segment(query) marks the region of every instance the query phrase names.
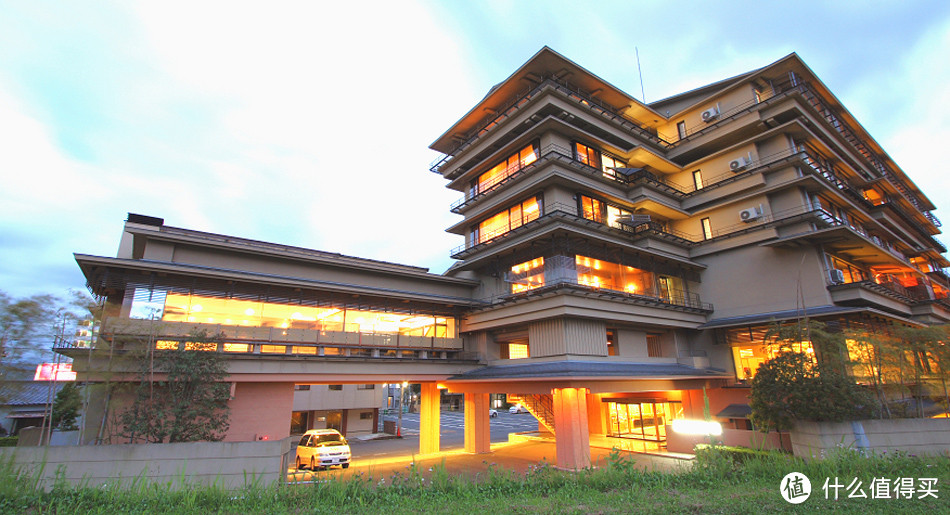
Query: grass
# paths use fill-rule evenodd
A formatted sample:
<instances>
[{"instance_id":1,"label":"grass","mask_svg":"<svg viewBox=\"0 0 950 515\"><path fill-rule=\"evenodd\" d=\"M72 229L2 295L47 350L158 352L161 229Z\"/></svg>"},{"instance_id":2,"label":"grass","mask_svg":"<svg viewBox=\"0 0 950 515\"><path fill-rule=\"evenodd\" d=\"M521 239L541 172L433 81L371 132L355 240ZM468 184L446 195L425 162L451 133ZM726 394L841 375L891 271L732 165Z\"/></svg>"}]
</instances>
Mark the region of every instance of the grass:
<instances>
[{"instance_id":1,"label":"grass","mask_svg":"<svg viewBox=\"0 0 950 515\"><path fill-rule=\"evenodd\" d=\"M743 513L825 511L849 513L950 513L950 457L917 457L901 454L866 457L844 448L821 460L807 462L779 453L741 453L715 448L701 450L691 470L669 473L636 470L632 456L614 452L603 467L570 474L542 464L523 474L491 468L488 474L475 480L449 475L443 467L421 470L410 466L406 472L383 477L357 476L308 485L289 486L257 486L240 490L227 490L210 485L179 488L139 481L125 487L70 486L60 477L49 492L40 488L36 477L5 463L0 463L0 513L389 513L629 513ZM937 478L937 499L871 499L867 485L875 477ZM802 472L812 480L812 496L801 506L785 503L778 490L782 476L793 471ZM864 483L869 499L848 499L844 489L839 500L825 499L821 488L825 478L837 477L846 485L856 478Z\"/></svg>"}]
</instances>

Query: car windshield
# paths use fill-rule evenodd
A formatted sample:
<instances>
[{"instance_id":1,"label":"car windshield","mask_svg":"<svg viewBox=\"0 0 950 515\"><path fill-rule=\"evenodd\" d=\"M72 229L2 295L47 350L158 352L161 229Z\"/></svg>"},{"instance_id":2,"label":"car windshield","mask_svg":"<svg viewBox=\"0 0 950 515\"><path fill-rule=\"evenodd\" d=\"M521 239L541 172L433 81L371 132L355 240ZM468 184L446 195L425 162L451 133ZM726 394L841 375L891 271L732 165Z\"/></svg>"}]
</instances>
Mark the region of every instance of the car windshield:
<instances>
[{"instance_id":1,"label":"car windshield","mask_svg":"<svg viewBox=\"0 0 950 515\"><path fill-rule=\"evenodd\" d=\"M321 435L314 435L314 446L326 446L339 445L346 444L346 440L341 435L337 434L323 434Z\"/></svg>"}]
</instances>

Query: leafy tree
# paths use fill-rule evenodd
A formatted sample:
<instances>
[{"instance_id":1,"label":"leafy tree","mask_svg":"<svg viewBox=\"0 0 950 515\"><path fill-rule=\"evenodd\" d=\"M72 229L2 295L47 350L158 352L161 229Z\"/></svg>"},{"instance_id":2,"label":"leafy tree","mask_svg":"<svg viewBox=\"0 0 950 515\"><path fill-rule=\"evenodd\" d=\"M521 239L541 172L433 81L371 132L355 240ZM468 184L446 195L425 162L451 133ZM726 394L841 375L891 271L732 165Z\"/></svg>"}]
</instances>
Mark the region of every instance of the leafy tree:
<instances>
[{"instance_id":1,"label":"leafy tree","mask_svg":"<svg viewBox=\"0 0 950 515\"><path fill-rule=\"evenodd\" d=\"M209 337L204 331L193 335L184 349L155 351L154 355L142 360L142 379L136 389L133 404L119 416L130 442L142 439L149 442L160 443L164 442L215 441L222 439L229 426L229 410L230 384L224 382L228 375L226 359L214 350L220 336ZM163 380L153 380L156 373L166 376Z\"/></svg>"},{"instance_id":2,"label":"leafy tree","mask_svg":"<svg viewBox=\"0 0 950 515\"><path fill-rule=\"evenodd\" d=\"M57 394L52 408L51 421L52 427L68 431L77 429L76 422L81 408L82 402L78 387L72 382L67 382Z\"/></svg>"},{"instance_id":3,"label":"leafy tree","mask_svg":"<svg viewBox=\"0 0 950 515\"><path fill-rule=\"evenodd\" d=\"M873 403L869 395L857 385L845 373L828 366L821 366L807 354L785 350L767 362L761 365L751 383L750 402L753 423L763 431L792 429L796 420L840 422L868 417L873 414Z\"/></svg>"},{"instance_id":4,"label":"leafy tree","mask_svg":"<svg viewBox=\"0 0 950 515\"><path fill-rule=\"evenodd\" d=\"M804 320L800 324L775 327L767 334L781 349L778 354L760 366L751 382L750 403L753 423L762 430L787 430L793 428L795 420L823 421L840 421L864 418L873 414L876 403L847 373L847 350L845 334L830 331L821 323ZM798 342L810 342L814 353L797 352L801 347Z\"/></svg>"}]
</instances>

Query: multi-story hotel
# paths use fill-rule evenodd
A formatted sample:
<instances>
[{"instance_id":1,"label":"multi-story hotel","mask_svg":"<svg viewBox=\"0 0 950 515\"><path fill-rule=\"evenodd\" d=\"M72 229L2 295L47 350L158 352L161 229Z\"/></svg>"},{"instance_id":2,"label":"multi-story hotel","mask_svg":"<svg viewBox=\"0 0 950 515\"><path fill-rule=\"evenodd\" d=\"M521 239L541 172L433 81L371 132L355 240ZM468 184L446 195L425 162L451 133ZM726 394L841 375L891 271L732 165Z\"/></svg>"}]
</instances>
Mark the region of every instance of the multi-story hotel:
<instances>
[{"instance_id":1,"label":"multi-story hotel","mask_svg":"<svg viewBox=\"0 0 950 515\"><path fill-rule=\"evenodd\" d=\"M155 333L158 347L184 345L190 330L207 327L227 335L218 351L229 353L234 391L231 439L288 436L292 417L299 428L312 426L317 412L296 406L293 385L366 385L407 381L422 384L422 453L439 449L438 388L464 394L467 450L488 451L488 395L503 392L525 405L557 440L557 464L570 468L588 466L590 436L663 442L672 419L701 417L707 400L712 414L744 422L748 380L775 349L763 343L769 324L809 316L842 329L942 323L950 321L950 289L934 206L794 53L766 67L646 105L546 47L490 92L430 146L445 156L432 167L460 197L450 208L463 218L447 230L465 239L451 254L457 261L443 276L412 267L169 227L157 219L130 215L118 258L76 256L93 292L105 301L107 314L97 352L63 351L77 358L74 368L94 378L106 365L105 349Z\"/></svg>"}]
</instances>

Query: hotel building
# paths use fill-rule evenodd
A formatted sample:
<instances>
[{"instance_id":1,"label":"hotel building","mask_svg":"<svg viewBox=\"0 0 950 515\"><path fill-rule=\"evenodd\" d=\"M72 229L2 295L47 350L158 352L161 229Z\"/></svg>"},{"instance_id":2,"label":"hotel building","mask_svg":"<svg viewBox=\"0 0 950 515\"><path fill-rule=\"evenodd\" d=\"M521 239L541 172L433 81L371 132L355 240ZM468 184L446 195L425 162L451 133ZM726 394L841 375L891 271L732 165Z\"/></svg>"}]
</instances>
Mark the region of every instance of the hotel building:
<instances>
[{"instance_id":1,"label":"hotel building","mask_svg":"<svg viewBox=\"0 0 950 515\"><path fill-rule=\"evenodd\" d=\"M527 407L557 440L557 465L568 468L588 467L590 435L662 443L672 419L702 417L707 397L711 412L744 427L747 381L775 349L762 343L769 324L807 316L841 329L944 323L950 320L946 249L936 238L940 226L929 200L794 53L759 69L646 105L545 46L483 98L430 146L445 156L431 167L460 197L449 209L462 218L448 229L465 242L450 252L456 263L441 276L418 268L169 227L162 220L130 214L117 258L76 255L91 289L108 308L96 353L64 348L81 375L96 379L108 365L106 350L155 335L158 349L186 345L189 332L206 327L227 336L218 350L229 355L234 390L231 440L288 436L292 414L298 427L311 427L318 412L295 399L293 385L364 385L407 381L422 384L420 453L439 450L439 388L464 395L466 450L488 452L488 394L502 393Z\"/></svg>"}]
</instances>

